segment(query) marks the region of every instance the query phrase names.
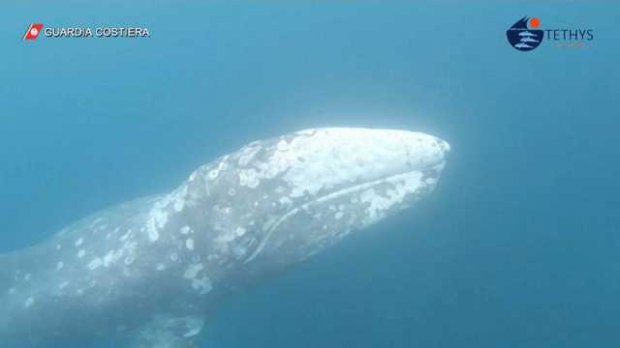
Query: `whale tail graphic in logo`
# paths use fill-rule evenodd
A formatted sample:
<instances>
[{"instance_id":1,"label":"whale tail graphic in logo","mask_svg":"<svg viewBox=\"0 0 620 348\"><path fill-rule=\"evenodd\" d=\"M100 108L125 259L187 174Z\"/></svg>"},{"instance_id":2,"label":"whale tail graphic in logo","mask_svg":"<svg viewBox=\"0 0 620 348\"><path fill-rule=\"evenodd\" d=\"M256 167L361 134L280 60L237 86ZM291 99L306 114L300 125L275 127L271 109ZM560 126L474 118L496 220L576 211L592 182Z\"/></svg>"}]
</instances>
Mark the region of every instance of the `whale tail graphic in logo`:
<instances>
[{"instance_id":1,"label":"whale tail graphic in logo","mask_svg":"<svg viewBox=\"0 0 620 348\"><path fill-rule=\"evenodd\" d=\"M530 19L526 17L523 17L507 30L506 34L509 42L514 48L520 51L531 51L540 45L544 37L544 31L540 29L540 19L536 18Z\"/></svg>"}]
</instances>

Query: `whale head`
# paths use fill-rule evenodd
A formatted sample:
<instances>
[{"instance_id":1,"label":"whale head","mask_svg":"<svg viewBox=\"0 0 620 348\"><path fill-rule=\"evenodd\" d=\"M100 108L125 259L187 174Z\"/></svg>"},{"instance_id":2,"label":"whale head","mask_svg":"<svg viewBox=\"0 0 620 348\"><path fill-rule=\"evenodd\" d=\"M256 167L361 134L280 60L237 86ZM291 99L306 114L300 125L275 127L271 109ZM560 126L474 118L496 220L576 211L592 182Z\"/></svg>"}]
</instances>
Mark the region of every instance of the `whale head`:
<instances>
[{"instance_id":1,"label":"whale head","mask_svg":"<svg viewBox=\"0 0 620 348\"><path fill-rule=\"evenodd\" d=\"M338 242L351 233L376 223L406 208L433 190L444 167L450 147L447 142L427 134L402 130L351 128L325 128L306 130L268 140L253 142L233 153L197 170L190 178L189 185L199 185L199 191L204 192L208 208L201 211L208 216L211 253L230 265L259 270L278 269L304 259Z\"/></svg>"}]
</instances>

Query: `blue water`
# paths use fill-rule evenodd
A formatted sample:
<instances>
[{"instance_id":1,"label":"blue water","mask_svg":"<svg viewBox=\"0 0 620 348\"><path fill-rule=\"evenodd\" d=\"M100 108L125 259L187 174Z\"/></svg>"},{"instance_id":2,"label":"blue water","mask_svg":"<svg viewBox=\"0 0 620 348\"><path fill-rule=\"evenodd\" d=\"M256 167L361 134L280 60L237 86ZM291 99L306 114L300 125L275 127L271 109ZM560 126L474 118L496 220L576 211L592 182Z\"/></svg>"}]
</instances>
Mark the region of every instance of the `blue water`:
<instances>
[{"instance_id":1,"label":"blue water","mask_svg":"<svg viewBox=\"0 0 620 348\"><path fill-rule=\"evenodd\" d=\"M619 86L618 5L590 5L556 2L533 4L428 5L298 1L254 1L230 5L210 2L202 6L184 2L169 7L143 2L99 2L95 4L5 4L0 12L0 221L0 250L4 252L31 245L86 214L129 199L172 189L196 167L249 141L309 127L350 126L402 128L425 131L450 141L453 150L437 192L414 208L353 238L287 273L229 299L207 325L203 347L616 347L620 345L620 205ZM518 52L507 44L505 30L525 15L540 17L544 27L593 27L596 39L585 49L556 48L548 41L530 53ZM147 25L153 37L147 39L40 39L35 43L20 40L29 24L35 22L58 26Z\"/></svg>"}]
</instances>

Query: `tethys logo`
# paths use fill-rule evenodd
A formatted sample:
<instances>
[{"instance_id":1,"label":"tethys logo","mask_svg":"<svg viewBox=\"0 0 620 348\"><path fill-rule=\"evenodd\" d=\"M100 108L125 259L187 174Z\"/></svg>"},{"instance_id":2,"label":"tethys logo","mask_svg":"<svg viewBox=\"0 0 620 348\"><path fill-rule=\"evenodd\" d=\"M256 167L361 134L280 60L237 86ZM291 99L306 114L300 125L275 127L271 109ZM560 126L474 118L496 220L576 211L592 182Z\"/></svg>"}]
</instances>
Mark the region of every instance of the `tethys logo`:
<instances>
[{"instance_id":1,"label":"tethys logo","mask_svg":"<svg viewBox=\"0 0 620 348\"><path fill-rule=\"evenodd\" d=\"M544 31L539 29L541 23L539 18L535 18L529 19L524 17L516 22L506 33L508 40L513 47L521 51L529 51L534 49L540 45L544 37Z\"/></svg>"},{"instance_id":2,"label":"tethys logo","mask_svg":"<svg viewBox=\"0 0 620 348\"><path fill-rule=\"evenodd\" d=\"M533 18L523 17L515 23L505 32L509 43L517 50L525 52L533 50L539 46L544 41L554 42L556 47L575 48L581 48L585 47L586 43L594 39L594 33L592 28L565 28L541 29L541 20L538 18Z\"/></svg>"}]
</instances>

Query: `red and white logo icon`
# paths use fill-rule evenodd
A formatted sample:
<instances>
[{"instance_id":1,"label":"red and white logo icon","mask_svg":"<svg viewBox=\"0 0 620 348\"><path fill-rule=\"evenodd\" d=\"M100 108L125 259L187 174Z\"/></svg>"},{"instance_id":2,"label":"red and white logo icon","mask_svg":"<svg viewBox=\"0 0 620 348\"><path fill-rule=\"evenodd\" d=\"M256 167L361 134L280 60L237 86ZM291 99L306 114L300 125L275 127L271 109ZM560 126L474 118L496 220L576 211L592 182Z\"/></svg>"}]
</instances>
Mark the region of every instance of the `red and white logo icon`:
<instances>
[{"instance_id":1,"label":"red and white logo icon","mask_svg":"<svg viewBox=\"0 0 620 348\"><path fill-rule=\"evenodd\" d=\"M31 24L28 29L23 39L26 40L36 40L40 34L43 29L44 25L42 24Z\"/></svg>"}]
</instances>

